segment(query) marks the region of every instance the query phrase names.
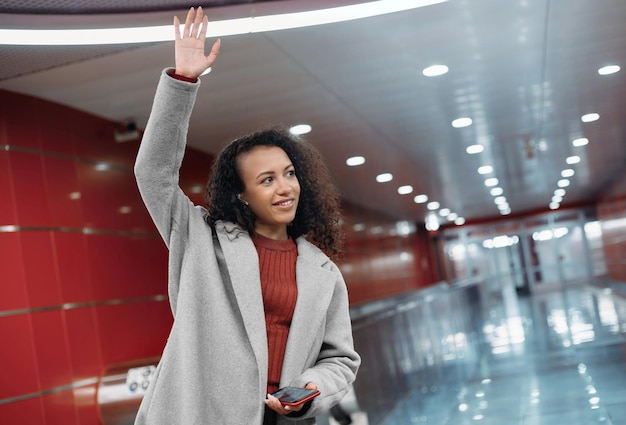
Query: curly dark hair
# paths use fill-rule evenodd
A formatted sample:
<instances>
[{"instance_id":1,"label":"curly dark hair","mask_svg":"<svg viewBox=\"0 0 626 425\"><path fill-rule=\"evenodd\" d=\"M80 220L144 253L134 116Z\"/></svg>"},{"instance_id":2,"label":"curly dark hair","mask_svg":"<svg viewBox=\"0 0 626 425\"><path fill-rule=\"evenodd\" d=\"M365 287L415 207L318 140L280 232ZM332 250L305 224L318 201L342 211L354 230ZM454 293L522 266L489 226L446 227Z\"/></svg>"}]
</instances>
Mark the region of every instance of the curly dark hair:
<instances>
[{"instance_id":1,"label":"curly dark hair","mask_svg":"<svg viewBox=\"0 0 626 425\"><path fill-rule=\"evenodd\" d=\"M298 206L294 220L287 228L289 236L295 240L298 236L304 236L330 256L336 256L339 252L344 237L341 225L340 201L336 188L332 183L329 171L320 153L305 140L294 137L284 127L274 127L260 131L233 140L221 151L213 165L206 192L205 201L209 213L208 218L210 223L220 220L230 221L239 225L253 235L256 217L251 209L238 200L237 195L244 191L244 184L237 171L236 162L240 155L248 153L257 146L275 146L281 148L287 155L294 166L301 190Z\"/></svg>"}]
</instances>

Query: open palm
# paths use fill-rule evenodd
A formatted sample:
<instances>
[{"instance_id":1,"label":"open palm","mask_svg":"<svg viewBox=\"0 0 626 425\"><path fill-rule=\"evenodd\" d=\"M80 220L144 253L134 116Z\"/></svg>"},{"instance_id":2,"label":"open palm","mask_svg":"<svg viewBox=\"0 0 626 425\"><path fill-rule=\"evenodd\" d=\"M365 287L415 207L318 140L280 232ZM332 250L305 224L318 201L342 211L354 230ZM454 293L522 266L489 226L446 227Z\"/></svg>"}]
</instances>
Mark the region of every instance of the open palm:
<instances>
[{"instance_id":1,"label":"open palm","mask_svg":"<svg viewBox=\"0 0 626 425\"><path fill-rule=\"evenodd\" d=\"M211 51L207 57L205 54L205 42L208 23L208 17L204 15L201 6L196 9L190 8L186 18L183 31L180 31L180 22L178 17L174 16L175 43L175 58L176 74L191 78L196 78L212 65L219 54L220 46L219 38L213 45Z\"/></svg>"}]
</instances>

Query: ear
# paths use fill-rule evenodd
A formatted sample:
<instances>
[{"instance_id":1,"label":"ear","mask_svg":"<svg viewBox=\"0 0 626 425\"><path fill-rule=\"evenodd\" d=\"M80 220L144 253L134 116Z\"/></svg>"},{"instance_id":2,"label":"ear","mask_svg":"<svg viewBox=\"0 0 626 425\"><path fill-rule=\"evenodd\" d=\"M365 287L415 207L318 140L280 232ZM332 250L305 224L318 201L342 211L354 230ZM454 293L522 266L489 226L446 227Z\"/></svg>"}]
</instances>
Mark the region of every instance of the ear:
<instances>
[{"instance_id":1,"label":"ear","mask_svg":"<svg viewBox=\"0 0 626 425\"><path fill-rule=\"evenodd\" d=\"M242 194L237 194L237 198L244 204L247 206L250 204L245 200L242 198Z\"/></svg>"}]
</instances>

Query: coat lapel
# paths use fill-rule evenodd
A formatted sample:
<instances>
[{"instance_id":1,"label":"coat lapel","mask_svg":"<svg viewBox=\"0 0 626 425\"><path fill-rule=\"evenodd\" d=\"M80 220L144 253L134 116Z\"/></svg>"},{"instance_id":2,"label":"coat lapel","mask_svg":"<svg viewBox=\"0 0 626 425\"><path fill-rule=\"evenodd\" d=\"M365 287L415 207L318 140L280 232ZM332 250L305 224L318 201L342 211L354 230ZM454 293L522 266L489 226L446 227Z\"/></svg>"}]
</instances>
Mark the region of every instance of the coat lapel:
<instances>
[{"instance_id":1,"label":"coat lapel","mask_svg":"<svg viewBox=\"0 0 626 425\"><path fill-rule=\"evenodd\" d=\"M224 222L218 222L216 225L217 235L223 250L233 290L249 340L252 346L258 364L261 382L265 382L268 367L267 338L260 280L258 254L248 234L232 223Z\"/></svg>"},{"instance_id":2,"label":"coat lapel","mask_svg":"<svg viewBox=\"0 0 626 425\"><path fill-rule=\"evenodd\" d=\"M316 358L317 354L311 352L312 344L319 338L323 338L325 314L333 294L336 275L321 266L330 260L318 249L303 238L298 238L297 242L298 248L298 258L296 266L296 275L298 290L298 296L289 334L282 371L281 385L288 385L290 380L299 375L306 367L311 355ZM310 335L314 333L319 335Z\"/></svg>"}]
</instances>

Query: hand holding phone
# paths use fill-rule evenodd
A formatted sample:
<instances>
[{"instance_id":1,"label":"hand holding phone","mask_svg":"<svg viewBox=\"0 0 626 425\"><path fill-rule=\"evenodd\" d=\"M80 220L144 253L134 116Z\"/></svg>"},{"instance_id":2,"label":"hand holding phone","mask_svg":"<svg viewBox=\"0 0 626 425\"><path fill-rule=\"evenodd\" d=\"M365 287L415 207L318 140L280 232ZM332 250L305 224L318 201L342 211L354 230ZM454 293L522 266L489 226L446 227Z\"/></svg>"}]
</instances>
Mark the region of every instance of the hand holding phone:
<instances>
[{"instance_id":1,"label":"hand holding phone","mask_svg":"<svg viewBox=\"0 0 626 425\"><path fill-rule=\"evenodd\" d=\"M304 388L290 387L284 387L271 394L273 396L277 398L283 406L297 406L306 402L316 397L320 394L319 390L313 390Z\"/></svg>"}]
</instances>

